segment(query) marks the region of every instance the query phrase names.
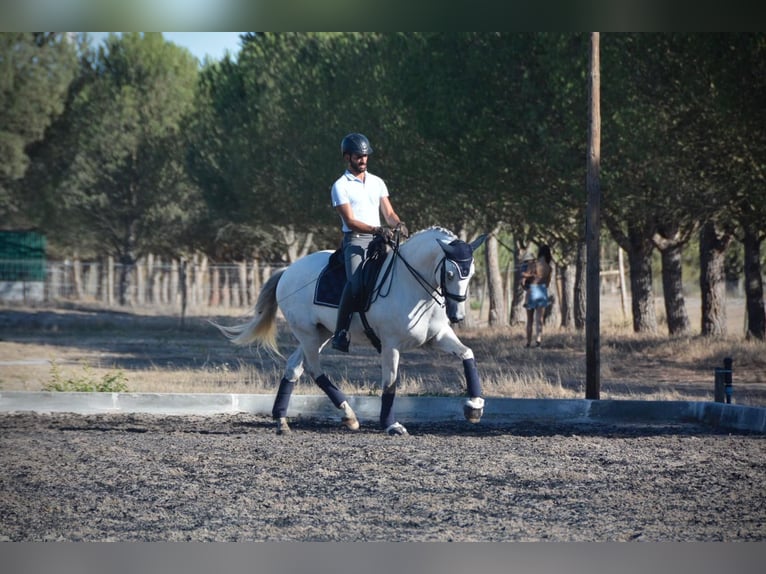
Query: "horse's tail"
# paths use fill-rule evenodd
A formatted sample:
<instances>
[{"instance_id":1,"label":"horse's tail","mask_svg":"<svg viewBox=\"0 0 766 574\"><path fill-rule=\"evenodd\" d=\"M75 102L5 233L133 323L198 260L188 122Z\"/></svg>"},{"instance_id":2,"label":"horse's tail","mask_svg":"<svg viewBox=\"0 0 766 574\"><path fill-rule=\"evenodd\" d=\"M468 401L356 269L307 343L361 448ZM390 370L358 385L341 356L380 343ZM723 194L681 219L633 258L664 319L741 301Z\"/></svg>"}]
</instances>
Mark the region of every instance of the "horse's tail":
<instances>
[{"instance_id":1,"label":"horse's tail","mask_svg":"<svg viewBox=\"0 0 766 574\"><path fill-rule=\"evenodd\" d=\"M232 343L242 346L254 343L267 349L280 356L276 338L276 315L278 308L276 296L276 289L279 281L285 269L280 269L271 276L263 286L256 302L254 316L250 321L240 325L224 326L213 323Z\"/></svg>"}]
</instances>

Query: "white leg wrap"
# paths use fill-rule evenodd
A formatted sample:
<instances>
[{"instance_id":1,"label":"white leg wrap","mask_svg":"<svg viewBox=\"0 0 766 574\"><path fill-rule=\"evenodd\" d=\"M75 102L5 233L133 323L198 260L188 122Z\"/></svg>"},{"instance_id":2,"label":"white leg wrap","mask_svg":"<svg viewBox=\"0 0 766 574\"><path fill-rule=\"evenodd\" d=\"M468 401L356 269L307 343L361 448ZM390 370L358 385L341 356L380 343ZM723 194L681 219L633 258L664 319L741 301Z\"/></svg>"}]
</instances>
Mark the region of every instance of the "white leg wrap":
<instances>
[{"instance_id":1,"label":"white leg wrap","mask_svg":"<svg viewBox=\"0 0 766 574\"><path fill-rule=\"evenodd\" d=\"M472 408L477 409L483 409L485 402L482 397L474 397L466 400L466 405Z\"/></svg>"},{"instance_id":2,"label":"white leg wrap","mask_svg":"<svg viewBox=\"0 0 766 574\"><path fill-rule=\"evenodd\" d=\"M387 427L385 431L388 435L397 436L405 436L409 434L405 427L401 424L398 421Z\"/></svg>"},{"instance_id":3,"label":"white leg wrap","mask_svg":"<svg viewBox=\"0 0 766 574\"><path fill-rule=\"evenodd\" d=\"M463 360L472 359L474 358L474 354L472 350L473 349L467 348L465 352L464 353L460 355L460 359Z\"/></svg>"},{"instance_id":4,"label":"white leg wrap","mask_svg":"<svg viewBox=\"0 0 766 574\"><path fill-rule=\"evenodd\" d=\"M341 421L343 426L353 431L360 429L360 424L353 410L350 406L346 400L339 407L343 412L344 414Z\"/></svg>"}]
</instances>

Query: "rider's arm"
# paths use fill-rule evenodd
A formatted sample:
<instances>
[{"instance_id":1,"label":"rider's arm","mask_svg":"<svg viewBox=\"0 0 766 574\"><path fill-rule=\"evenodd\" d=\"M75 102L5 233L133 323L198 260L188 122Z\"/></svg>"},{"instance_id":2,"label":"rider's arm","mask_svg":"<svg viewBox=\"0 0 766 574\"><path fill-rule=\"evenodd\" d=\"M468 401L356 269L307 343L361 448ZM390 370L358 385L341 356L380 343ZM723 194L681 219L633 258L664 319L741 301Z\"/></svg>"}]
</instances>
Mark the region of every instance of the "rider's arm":
<instances>
[{"instance_id":1,"label":"rider's arm","mask_svg":"<svg viewBox=\"0 0 766 574\"><path fill-rule=\"evenodd\" d=\"M343 219L346 225L352 232L361 233L374 233L377 228L354 218L353 211L350 204L346 203L337 206L335 209Z\"/></svg>"},{"instance_id":2,"label":"rider's arm","mask_svg":"<svg viewBox=\"0 0 766 574\"><path fill-rule=\"evenodd\" d=\"M383 216L386 222L389 226L394 227L402 222L399 217L394 210L388 197L385 196L380 198L380 209Z\"/></svg>"}]
</instances>

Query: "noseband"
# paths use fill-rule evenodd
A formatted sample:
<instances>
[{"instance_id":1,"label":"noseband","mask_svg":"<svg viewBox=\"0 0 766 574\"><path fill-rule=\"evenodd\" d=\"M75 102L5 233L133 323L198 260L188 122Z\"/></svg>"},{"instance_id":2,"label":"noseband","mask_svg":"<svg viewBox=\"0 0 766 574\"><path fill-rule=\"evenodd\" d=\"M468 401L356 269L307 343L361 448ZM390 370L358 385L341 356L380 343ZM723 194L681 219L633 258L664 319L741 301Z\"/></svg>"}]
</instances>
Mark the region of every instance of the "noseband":
<instances>
[{"instance_id":1,"label":"noseband","mask_svg":"<svg viewBox=\"0 0 766 574\"><path fill-rule=\"evenodd\" d=\"M440 261L437 268L441 267L440 274L440 284L438 288L430 284L430 282L422 276L420 272L409 264L400 253L397 245L394 249L394 255L400 259L418 282L434 301L441 306L445 305L447 299L459 302L464 302L468 296L448 292L446 286L446 262L448 261L456 267L462 279L467 277L470 272L470 266L473 259L457 261L444 256ZM441 295L445 300L441 302L434 294L434 292Z\"/></svg>"},{"instance_id":2,"label":"noseband","mask_svg":"<svg viewBox=\"0 0 766 574\"><path fill-rule=\"evenodd\" d=\"M470 265L473 259L458 261L444 257L443 257L440 263L441 269L441 293L444 298L459 302L464 302L468 295L461 295L448 292L446 288L446 262L448 261L456 267L461 278L462 279L466 278L470 272Z\"/></svg>"}]
</instances>

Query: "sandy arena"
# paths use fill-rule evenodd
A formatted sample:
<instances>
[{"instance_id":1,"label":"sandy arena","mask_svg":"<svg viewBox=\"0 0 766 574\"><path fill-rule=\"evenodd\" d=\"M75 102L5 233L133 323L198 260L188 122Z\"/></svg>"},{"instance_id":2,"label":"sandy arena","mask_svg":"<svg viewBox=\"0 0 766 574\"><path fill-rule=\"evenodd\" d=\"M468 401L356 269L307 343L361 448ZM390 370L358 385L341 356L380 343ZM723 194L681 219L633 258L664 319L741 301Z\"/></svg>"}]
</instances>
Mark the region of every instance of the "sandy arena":
<instances>
[{"instance_id":1,"label":"sandy arena","mask_svg":"<svg viewBox=\"0 0 766 574\"><path fill-rule=\"evenodd\" d=\"M271 419L258 415L185 416L34 414L0 414L0 541L726 541L766 541L766 436L742 432L734 434L693 425L649 426L605 426L600 424L471 426L466 423L420 424L407 421L410 437L388 437L370 423L356 433L340 430L333 422L303 419L293 421L293 434L277 438Z\"/></svg>"}]
</instances>

